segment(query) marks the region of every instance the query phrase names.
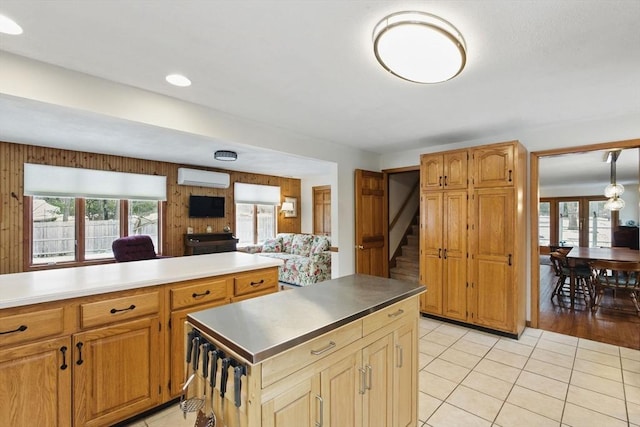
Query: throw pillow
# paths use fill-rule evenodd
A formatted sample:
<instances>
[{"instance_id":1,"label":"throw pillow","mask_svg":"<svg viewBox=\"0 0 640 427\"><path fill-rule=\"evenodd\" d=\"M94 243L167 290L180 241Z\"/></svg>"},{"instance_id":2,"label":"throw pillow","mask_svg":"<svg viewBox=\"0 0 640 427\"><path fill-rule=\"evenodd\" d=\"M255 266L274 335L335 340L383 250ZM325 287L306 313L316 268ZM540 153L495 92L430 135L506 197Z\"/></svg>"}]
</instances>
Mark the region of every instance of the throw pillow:
<instances>
[{"instance_id":1,"label":"throw pillow","mask_svg":"<svg viewBox=\"0 0 640 427\"><path fill-rule=\"evenodd\" d=\"M291 250L291 254L303 256L309 256L313 239L313 235L303 234L296 234L292 241Z\"/></svg>"},{"instance_id":2,"label":"throw pillow","mask_svg":"<svg viewBox=\"0 0 640 427\"><path fill-rule=\"evenodd\" d=\"M328 237L326 236L316 235L318 236L314 236L313 243L311 249L311 254L317 254L321 253L330 249L330 241Z\"/></svg>"},{"instance_id":3,"label":"throw pillow","mask_svg":"<svg viewBox=\"0 0 640 427\"><path fill-rule=\"evenodd\" d=\"M282 244L280 240L278 239L266 239L263 244L262 247L262 252L265 253L278 253L282 252Z\"/></svg>"}]
</instances>

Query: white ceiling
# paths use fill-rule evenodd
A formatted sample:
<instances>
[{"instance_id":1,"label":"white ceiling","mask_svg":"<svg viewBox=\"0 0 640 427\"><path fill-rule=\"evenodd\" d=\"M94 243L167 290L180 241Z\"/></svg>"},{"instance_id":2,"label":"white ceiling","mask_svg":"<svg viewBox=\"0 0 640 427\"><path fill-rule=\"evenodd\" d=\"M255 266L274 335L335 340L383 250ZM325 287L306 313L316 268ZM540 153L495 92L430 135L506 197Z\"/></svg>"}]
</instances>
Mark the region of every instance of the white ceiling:
<instances>
[{"instance_id":1,"label":"white ceiling","mask_svg":"<svg viewBox=\"0 0 640 427\"><path fill-rule=\"evenodd\" d=\"M484 0L448 1L242 0L168 0L116 2L109 0L2 0L0 12L15 19L25 29L22 36L0 35L0 54L5 51L165 95L310 137L381 154L490 137L496 135L640 112L640 29L640 0L590 0L538 1ZM233 141L212 141L137 124L45 107L6 97L0 97L0 139L208 166L212 147L237 149L241 158L251 158L254 172L272 173L261 160L274 155L256 146L236 146ZM410 84L389 74L376 62L372 52L371 30L382 17L398 10L420 10L436 14L453 23L465 37L469 56L465 70L451 81L435 85ZM301 176L305 174L326 171L326 163L290 158L278 163L279 175ZM176 71L190 77L194 85L182 89L167 85L163 76ZM41 126L63 116L70 118L65 126ZM167 140L161 153L154 152L153 141ZM35 111L36 120L24 121L25 113ZM217 166L245 170L245 164ZM193 138L189 151L180 142Z\"/></svg>"}]
</instances>

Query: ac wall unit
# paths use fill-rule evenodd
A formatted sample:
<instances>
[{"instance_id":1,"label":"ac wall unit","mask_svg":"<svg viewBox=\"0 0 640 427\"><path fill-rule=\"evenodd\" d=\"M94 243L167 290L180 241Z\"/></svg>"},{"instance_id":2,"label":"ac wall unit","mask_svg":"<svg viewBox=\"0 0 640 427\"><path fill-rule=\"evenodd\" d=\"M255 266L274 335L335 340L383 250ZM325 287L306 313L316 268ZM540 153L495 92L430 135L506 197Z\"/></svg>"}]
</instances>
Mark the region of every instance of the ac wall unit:
<instances>
[{"instance_id":1,"label":"ac wall unit","mask_svg":"<svg viewBox=\"0 0 640 427\"><path fill-rule=\"evenodd\" d=\"M217 188L228 188L230 184L230 175L225 173L211 172L207 171L182 168L178 168L178 185L186 185Z\"/></svg>"}]
</instances>

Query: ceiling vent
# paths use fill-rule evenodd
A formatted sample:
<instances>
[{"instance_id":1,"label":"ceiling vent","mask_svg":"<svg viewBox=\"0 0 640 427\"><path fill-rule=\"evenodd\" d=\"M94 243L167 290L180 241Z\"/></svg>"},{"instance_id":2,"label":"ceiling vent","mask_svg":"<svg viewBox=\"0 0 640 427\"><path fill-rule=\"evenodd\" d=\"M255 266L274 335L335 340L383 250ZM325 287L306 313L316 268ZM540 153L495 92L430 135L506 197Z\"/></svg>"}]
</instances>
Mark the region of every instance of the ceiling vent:
<instances>
[{"instance_id":1,"label":"ceiling vent","mask_svg":"<svg viewBox=\"0 0 640 427\"><path fill-rule=\"evenodd\" d=\"M230 175L226 173L211 172L207 171L182 168L178 168L178 185L186 185L217 188L228 188L230 184Z\"/></svg>"}]
</instances>

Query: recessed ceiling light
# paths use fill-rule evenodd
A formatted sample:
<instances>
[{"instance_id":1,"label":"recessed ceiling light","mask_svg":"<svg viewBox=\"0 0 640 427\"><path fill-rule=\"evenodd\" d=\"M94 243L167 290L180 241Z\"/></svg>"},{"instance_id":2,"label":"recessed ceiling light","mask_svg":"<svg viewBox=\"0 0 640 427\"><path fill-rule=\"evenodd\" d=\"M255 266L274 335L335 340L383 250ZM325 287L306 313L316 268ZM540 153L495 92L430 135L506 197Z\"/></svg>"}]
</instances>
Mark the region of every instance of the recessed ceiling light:
<instances>
[{"instance_id":1,"label":"recessed ceiling light","mask_svg":"<svg viewBox=\"0 0 640 427\"><path fill-rule=\"evenodd\" d=\"M0 32L3 33L13 35L18 35L23 33L23 29L14 21L8 17L4 15L0 14Z\"/></svg>"},{"instance_id":2,"label":"recessed ceiling light","mask_svg":"<svg viewBox=\"0 0 640 427\"><path fill-rule=\"evenodd\" d=\"M166 81L173 85L180 87L187 87L191 85L191 81L186 77L182 75L178 74L171 74L166 76Z\"/></svg>"}]
</instances>

